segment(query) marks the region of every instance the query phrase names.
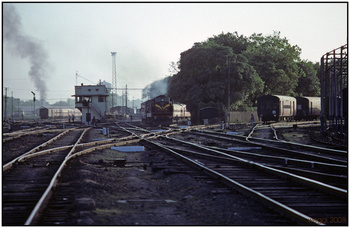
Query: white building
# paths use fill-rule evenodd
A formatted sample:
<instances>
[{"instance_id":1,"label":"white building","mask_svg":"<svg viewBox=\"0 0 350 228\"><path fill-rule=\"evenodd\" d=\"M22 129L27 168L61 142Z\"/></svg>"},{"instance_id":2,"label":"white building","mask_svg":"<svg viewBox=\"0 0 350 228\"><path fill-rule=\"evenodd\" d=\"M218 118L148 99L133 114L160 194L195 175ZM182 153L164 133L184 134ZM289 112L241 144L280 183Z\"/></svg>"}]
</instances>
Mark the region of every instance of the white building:
<instances>
[{"instance_id":1,"label":"white building","mask_svg":"<svg viewBox=\"0 0 350 228\"><path fill-rule=\"evenodd\" d=\"M81 111L82 115L82 123L91 123L92 119L95 117L96 122L105 122L106 118L107 104L106 97L107 99L108 93L107 88L103 85L85 85L81 84L81 86L75 86L75 95L73 95L75 98L75 107Z\"/></svg>"}]
</instances>

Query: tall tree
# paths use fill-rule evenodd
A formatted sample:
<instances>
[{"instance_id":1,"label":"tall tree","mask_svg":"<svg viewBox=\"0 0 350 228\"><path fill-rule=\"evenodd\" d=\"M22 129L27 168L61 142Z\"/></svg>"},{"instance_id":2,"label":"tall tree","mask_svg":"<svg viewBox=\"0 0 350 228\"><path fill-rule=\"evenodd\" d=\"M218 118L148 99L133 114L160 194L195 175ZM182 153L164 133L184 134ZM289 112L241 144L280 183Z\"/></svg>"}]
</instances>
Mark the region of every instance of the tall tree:
<instances>
[{"instance_id":1,"label":"tall tree","mask_svg":"<svg viewBox=\"0 0 350 228\"><path fill-rule=\"evenodd\" d=\"M197 117L198 108L202 105L214 102L220 103L226 106L228 98L228 84L231 89L230 97L232 106L237 108L247 105L250 101L249 96L257 91L262 91L263 83L253 68L248 63L248 59L241 54L236 54L231 47L217 44L215 39L209 39L205 42L201 43L195 43L192 48L182 53L179 66L180 72L172 77L168 93L173 99L186 104L193 117Z\"/></svg>"},{"instance_id":2,"label":"tall tree","mask_svg":"<svg viewBox=\"0 0 350 228\"><path fill-rule=\"evenodd\" d=\"M298 63L300 60L301 49L296 45L292 46L286 38L280 38L280 32L274 32L274 34L266 37L262 36L262 34L253 34L250 38L250 44L245 53L249 60L249 62L254 68L265 83L263 94L295 95L295 89L298 83Z\"/></svg>"},{"instance_id":3,"label":"tall tree","mask_svg":"<svg viewBox=\"0 0 350 228\"><path fill-rule=\"evenodd\" d=\"M318 73L319 65L318 63L313 63L309 61L302 61L298 63L298 72L299 76L298 85L295 90L296 94L300 96L320 96L320 81L318 77Z\"/></svg>"}]
</instances>

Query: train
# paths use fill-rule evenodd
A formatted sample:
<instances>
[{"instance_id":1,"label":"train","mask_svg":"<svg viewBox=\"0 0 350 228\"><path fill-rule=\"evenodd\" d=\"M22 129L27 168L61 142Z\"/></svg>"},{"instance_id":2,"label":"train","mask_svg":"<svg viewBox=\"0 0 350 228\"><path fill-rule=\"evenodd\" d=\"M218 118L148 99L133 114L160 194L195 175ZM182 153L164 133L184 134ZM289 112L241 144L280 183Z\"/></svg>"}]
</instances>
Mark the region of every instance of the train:
<instances>
[{"instance_id":1,"label":"train","mask_svg":"<svg viewBox=\"0 0 350 228\"><path fill-rule=\"evenodd\" d=\"M39 110L39 115L41 119L59 119L66 118L68 121L68 116L73 114L75 116L75 120L78 121L78 117L80 121L81 113L78 108L72 108L54 107L41 107Z\"/></svg>"},{"instance_id":2,"label":"train","mask_svg":"<svg viewBox=\"0 0 350 228\"><path fill-rule=\"evenodd\" d=\"M296 120L309 120L309 121L318 119L320 117L321 109L321 101L320 97L296 97L297 103L297 112L295 117L293 118Z\"/></svg>"},{"instance_id":3,"label":"train","mask_svg":"<svg viewBox=\"0 0 350 228\"><path fill-rule=\"evenodd\" d=\"M262 95L257 100L257 112L258 116L263 122L272 121L277 121L309 120L313 120L317 119L320 115L321 107L320 97L295 97L279 95Z\"/></svg>"},{"instance_id":4,"label":"train","mask_svg":"<svg viewBox=\"0 0 350 228\"><path fill-rule=\"evenodd\" d=\"M159 95L159 96L141 103L141 109L140 113L142 122L147 124L154 125L168 125L185 121L189 121L191 118L191 114L187 110L185 104L176 103L166 95Z\"/></svg>"}]
</instances>

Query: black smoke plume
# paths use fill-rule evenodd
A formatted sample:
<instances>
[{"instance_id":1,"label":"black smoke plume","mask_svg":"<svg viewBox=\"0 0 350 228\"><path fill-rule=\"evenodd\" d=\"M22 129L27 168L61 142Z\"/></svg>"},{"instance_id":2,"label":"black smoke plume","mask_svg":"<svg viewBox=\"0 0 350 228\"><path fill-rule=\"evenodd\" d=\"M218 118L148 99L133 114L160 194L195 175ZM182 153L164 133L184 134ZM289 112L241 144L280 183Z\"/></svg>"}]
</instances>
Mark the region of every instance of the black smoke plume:
<instances>
[{"instance_id":1,"label":"black smoke plume","mask_svg":"<svg viewBox=\"0 0 350 228\"><path fill-rule=\"evenodd\" d=\"M24 59L28 59L31 66L28 74L31 79L34 83L36 90L39 91L41 101L45 101L47 88L44 78L47 76L48 59L48 55L43 46L36 38L27 35L23 33L22 28L21 19L13 5L4 3L3 6L3 37L8 47L12 53L17 55Z\"/></svg>"}]
</instances>

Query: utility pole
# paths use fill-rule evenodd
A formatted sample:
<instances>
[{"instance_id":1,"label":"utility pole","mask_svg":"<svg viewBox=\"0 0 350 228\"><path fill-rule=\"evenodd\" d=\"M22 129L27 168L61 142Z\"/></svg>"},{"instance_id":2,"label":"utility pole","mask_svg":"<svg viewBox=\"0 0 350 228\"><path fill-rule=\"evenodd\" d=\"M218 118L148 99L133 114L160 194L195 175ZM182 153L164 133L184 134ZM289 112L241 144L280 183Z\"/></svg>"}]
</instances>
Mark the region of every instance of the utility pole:
<instances>
[{"instance_id":1,"label":"utility pole","mask_svg":"<svg viewBox=\"0 0 350 228\"><path fill-rule=\"evenodd\" d=\"M125 91L125 112L127 115L127 86L126 84Z\"/></svg>"},{"instance_id":2,"label":"utility pole","mask_svg":"<svg viewBox=\"0 0 350 228\"><path fill-rule=\"evenodd\" d=\"M35 120L35 93L32 91L31 92L33 95L33 97L34 109L33 114Z\"/></svg>"},{"instance_id":3,"label":"utility pole","mask_svg":"<svg viewBox=\"0 0 350 228\"><path fill-rule=\"evenodd\" d=\"M4 116L4 120L6 120L7 114L7 93L8 87L5 87L5 103L4 101L5 105L4 109L5 111Z\"/></svg>"},{"instance_id":4,"label":"utility pole","mask_svg":"<svg viewBox=\"0 0 350 228\"><path fill-rule=\"evenodd\" d=\"M230 122L230 102L231 104L230 99L230 57L228 57L228 79L227 77L228 81L228 105L227 109L228 111L227 115L228 121L227 121L229 126Z\"/></svg>"},{"instance_id":5,"label":"utility pole","mask_svg":"<svg viewBox=\"0 0 350 228\"><path fill-rule=\"evenodd\" d=\"M11 118L13 121L13 91L11 91Z\"/></svg>"}]
</instances>

